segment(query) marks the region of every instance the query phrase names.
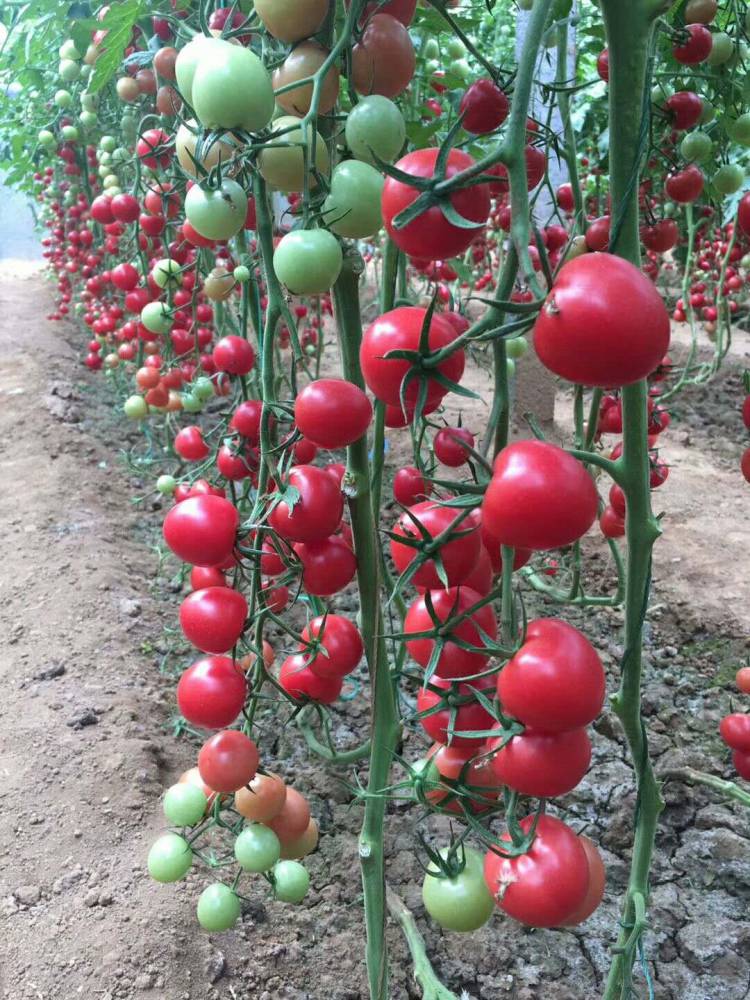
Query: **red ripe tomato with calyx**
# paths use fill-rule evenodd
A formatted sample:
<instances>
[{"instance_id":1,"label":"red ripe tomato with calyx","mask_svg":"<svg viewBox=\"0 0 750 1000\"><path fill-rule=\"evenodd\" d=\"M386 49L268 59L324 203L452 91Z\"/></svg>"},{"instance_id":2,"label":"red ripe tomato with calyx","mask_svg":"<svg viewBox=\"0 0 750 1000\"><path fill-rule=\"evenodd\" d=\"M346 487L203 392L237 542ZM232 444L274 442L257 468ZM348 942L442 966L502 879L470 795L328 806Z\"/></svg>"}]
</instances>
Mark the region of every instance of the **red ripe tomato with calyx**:
<instances>
[{"instance_id":1,"label":"red ripe tomato with calyx","mask_svg":"<svg viewBox=\"0 0 750 1000\"><path fill-rule=\"evenodd\" d=\"M356 385L343 379L318 379L304 387L295 399L294 416L297 427L304 436L319 447L330 449L346 447L361 438L366 432L372 419L372 406L364 391Z\"/></svg>"},{"instance_id":2,"label":"red ripe tomato with calyx","mask_svg":"<svg viewBox=\"0 0 750 1000\"><path fill-rule=\"evenodd\" d=\"M597 516L598 496L592 478L579 461L559 447L546 442L533 440L513 443L502 450L495 460L493 474L482 504L482 522L488 533L503 545L534 550L552 549L570 545L588 531Z\"/></svg>"},{"instance_id":3,"label":"red ripe tomato with calyx","mask_svg":"<svg viewBox=\"0 0 750 1000\"><path fill-rule=\"evenodd\" d=\"M490 193L487 184L479 184L458 189L448 196L451 209L466 221L476 225L469 227L454 225L445 214L441 204L434 205L404 226L396 229L395 222L398 216L418 198L421 192L416 188L393 177L386 177L381 200L382 213L386 231L399 248L408 255L427 260L444 260L455 256L466 250L485 225L490 211ZM416 178L433 178L439 153L438 148L425 148L408 154L396 163L397 169ZM453 148L448 155L445 175L448 179L474 165L474 158L462 151Z\"/></svg>"},{"instance_id":4,"label":"red ripe tomato with calyx","mask_svg":"<svg viewBox=\"0 0 750 1000\"><path fill-rule=\"evenodd\" d=\"M406 635L406 646L411 657L425 669L432 663L434 676L457 680L479 674L485 669L490 653L473 652L456 644L456 640L473 647L483 648L486 644L485 635L491 642L497 638L497 624L491 606L487 604L474 611L448 632L440 635L441 647L437 660L433 660L437 643L435 638L421 637L409 640L408 636L432 631L449 620L466 612L481 600L480 594L464 585L443 590L429 590L412 603L406 614L403 631Z\"/></svg>"},{"instance_id":5,"label":"red ripe tomato with calyx","mask_svg":"<svg viewBox=\"0 0 750 1000\"><path fill-rule=\"evenodd\" d=\"M550 732L558 732L581 728L590 724L600 713L606 692L605 675L600 658L588 639L575 627L561 620L544 618L532 621L528 624L524 643L498 674L497 689L504 712L528 726Z\"/></svg>"},{"instance_id":6,"label":"red ripe tomato with calyx","mask_svg":"<svg viewBox=\"0 0 750 1000\"><path fill-rule=\"evenodd\" d=\"M408 507L426 499L432 490L421 471L415 467L407 466L398 470L394 476L393 485L393 492L395 500L400 504Z\"/></svg>"},{"instance_id":7,"label":"red ripe tomato with calyx","mask_svg":"<svg viewBox=\"0 0 750 1000\"><path fill-rule=\"evenodd\" d=\"M181 627L188 641L204 652L215 653L224 653L230 650L237 642L244 628L248 610L247 600L240 592L227 587L209 587L191 593L182 601L179 614Z\"/></svg>"},{"instance_id":8,"label":"red ripe tomato with calyx","mask_svg":"<svg viewBox=\"0 0 750 1000\"><path fill-rule=\"evenodd\" d=\"M356 625L345 617L335 614L316 616L310 621L301 634L303 640L311 645L306 648L306 662L312 671L322 677L342 677L352 672L361 659L364 649L362 637Z\"/></svg>"},{"instance_id":9,"label":"red ripe tomato with calyx","mask_svg":"<svg viewBox=\"0 0 750 1000\"><path fill-rule=\"evenodd\" d=\"M169 135L161 129L149 129L142 134L136 145L136 153L143 164L153 169L163 168L169 165L172 155L172 149L169 145L170 141Z\"/></svg>"},{"instance_id":10,"label":"red ripe tomato with calyx","mask_svg":"<svg viewBox=\"0 0 750 1000\"><path fill-rule=\"evenodd\" d=\"M474 747L460 746L447 746L435 742L426 756L427 768L423 773L425 778L423 786L425 799L434 807L438 807L453 814L460 815L465 811L474 814L482 812L495 803L501 791L490 765L489 759L483 756L481 746L477 755Z\"/></svg>"},{"instance_id":11,"label":"red ripe tomato with calyx","mask_svg":"<svg viewBox=\"0 0 750 1000\"><path fill-rule=\"evenodd\" d=\"M197 566L214 566L223 564L231 557L235 542L236 533L239 523L239 514L231 502L222 497L211 495L200 495L187 498L174 506L168 513L163 526L163 534L168 546L180 559Z\"/></svg>"},{"instance_id":12,"label":"red ripe tomato with calyx","mask_svg":"<svg viewBox=\"0 0 750 1000\"><path fill-rule=\"evenodd\" d=\"M560 926L583 905L589 889L590 871L586 852L580 840L571 828L555 817L543 815L538 818L532 843L528 852L515 857L503 857L491 851L485 855L484 873L486 882L500 909L523 924L534 927L551 927ZM521 820L520 825L524 833L529 833L536 819L534 815ZM501 840L510 842L510 834L506 833Z\"/></svg>"},{"instance_id":13,"label":"red ripe tomato with calyx","mask_svg":"<svg viewBox=\"0 0 750 1000\"><path fill-rule=\"evenodd\" d=\"M459 427L445 427L438 431L433 441L433 446L436 458L445 466L456 468L466 463L472 457L468 449L473 449L475 443L473 434L465 428Z\"/></svg>"},{"instance_id":14,"label":"red ripe tomato with calyx","mask_svg":"<svg viewBox=\"0 0 750 1000\"><path fill-rule=\"evenodd\" d=\"M672 124L675 129L682 131L693 127L700 120L703 109L703 101L697 93L690 91L677 91L668 98L665 104L672 117Z\"/></svg>"},{"instance_id":15,"label":"red ripe tomato with calyx","mask_svg":"<svg viewBox=\"0 0 750 1000\"><path fill-rule=\"evenodd\" d=\"M679 236L679 229L674 219L662 219L651 225L643 226L640 232L641 240L647 249L659 253L663 253L673 248L677 243Z\"/></svg>"},{"instance_id":16,"label":"red ripe tomato with calyx","mask_svg":"<svg viewBox=\"0 0 750 1000\"><path fill-rule=\"evenodd\" d=\"M356 558L350 546L340 536L332 535L326 539L294 544L294 550L302 566L302 581L304 589L310 594L321 597L330 596L344 589L354 578L357 566Z\"/></svg>"},{"instance_id":17,"label":"red ripe tomato with calyx","mask_svg":"<svg viewBox=\"0 0 750 1000\"><path fill-rule=\"evenodd\" d=\"M427 393L425 412L431 404L433 409L449 390L434 378L424 373L408 359L387 357L391 351L408 351L418 353L422 328L426 320L427 310L410 306L398 308L381 315L368 327L363 336L360 349L360 362L366 385L380 401L401 409L401 393L407 406L414 407L419 399L420 379L427 378ZM427 340L429 351L435 352L451 344L457 335L451 324L437 314L432 314ZM460 348L439 363L435 371L450 381L458 383L463 375L466 356Z\"/></svg>"},{"instance_id":18,"label":"red ripe tomato with calyx","mask_svg":"<svg viewBox=\"0 0 750 1000\"><path fill-rule=\"evenodd\" d=\"M703 23L687 24L684 29L686 36L682 41L673 47L673 55L678 62L687 65L694 65L706 60L711 52L713 44L713 37L710 31ZM680 29L680 34L684 33Z\"/></svg>"},{"instance_id":19,"label":"red ripe tomato with calyx","mask_svg":"<svg viewBox=\"0 0 750 1000\"><path fill-rule=\"evenodd\" d=\"M324 469L309 465L298 465L290 471L288 483L293 493L288 500L282 500L275 505L269 514L268 523L282 537L291 541L308 542L325 540L337 530L343 513L343 496L339 487L334 480Z\"/></svg>"},{"instance_id":20,"label":"red ripe tomato with calyx","mask_svg":"<svg viewBox=\"0 0 750 1000\"><path fill-rule=\"evenodd\" d=\"M428 500L414 505L402 514L395 526L390 544L391 555L398 573L404 573L416 557L419 550L401 539L407 539L413 543L436 539L454 525L453 535L439 546L439 555L446 579L441 580L435 560L429 557L410 577L414 586L441 590L446 584L450 587L460 584L473 570L479 558L481 541L478 529L479 519L475 514L464 509L450 508Z\"/></svg>"},{"instance_id":21,"label":"red ripe tomato with calyx","mask_svg":"<svg viewBox=\"0 0 750 1000\"><path fill-rule=\"evenodd\" d=\"M471 733L490 732L497 727L497 722L476 698L475 688L479 688L487 698L492 698L492 689L478 683L467 684L454 682L438 677L433 677L426 686L420 688L417 698L417 710L420 714L419 721L423 728L435 742L452 746L478 747L485 742L487 736L465 735Z\"/></svg>"},{"instance_id":22,"label":"red ripe tomato with calyx","mask_svg":"<svg viewBox=\"0 0 750 1000\"><path fill-rule=\"evenodd\" d=\"M220 729L231 725L242 710L247 694L247 681L243 672L234 660L225 656L208 656L197 661L182 673L177 688L177 700L180 711L186 720L193 725L209 729Z\"/></svg>"},{"instance_id":23,"label":"red ripe tomato with calyx","mask_svg":"<svg viewBox=\"0 0 750 1000\"><path fill-rule=\"evenodd\" d=\"M175 437L174 442L174 448L178 455L186 461L201 461L208 456L210 450L203 438L201 429L196 425L191 425L181 429Z\"/></svg>"},{"instance_id":24,"label":"red ripe tomato with calyx","mask_svg":"<svg viewBox=\"0 0 750 1000\"><path fill-rule=\"evenodd\" d=\"M622 258L606 253L584 254L566 263L559 273L534 326L534 345L543 364L556 374L574 383L590 386L617 387L638 381L652 372L668 349L670 338L669 316L663 301L653 284L637 267Z\"/></svg>"},{"instance_id":25,"label":"red ripe tomato with calyx","mask_svg":"<svg viewBox=\"0 0 750 1000\"><path fill-rule=\"evenodd\" d=\"M700 168L694 164L690 164L682 170L669 174L666 180L665 187L667 195L676 202L685 204L693 202L700 196L703 190L705 178Z\"/></svg>"}]
</instances>

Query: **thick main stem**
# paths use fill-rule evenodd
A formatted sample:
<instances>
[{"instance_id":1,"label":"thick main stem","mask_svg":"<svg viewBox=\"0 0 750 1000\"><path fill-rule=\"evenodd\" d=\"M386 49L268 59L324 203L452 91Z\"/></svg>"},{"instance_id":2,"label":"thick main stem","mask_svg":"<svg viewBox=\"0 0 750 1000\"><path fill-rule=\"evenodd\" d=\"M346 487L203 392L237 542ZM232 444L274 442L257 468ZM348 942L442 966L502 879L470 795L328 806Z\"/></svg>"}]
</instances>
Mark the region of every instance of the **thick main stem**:
<instances>
[{"instance_id":1,"label":"thick main stem","mask_svg":"<svg viewBox=\"0 0 750 1000\"><path fill-rule=\"evenodd\" d=\"M365 815L359 841L359 852L362 872L367 940L366 957L371 1000L388 1000L388 962L385 935L386 898L384 856L384 825L386 801L383 791L388 785L391 766L401 731L393 681L389 670L380 602L380 577L377 544L377 526L370 499L370 469L367 440L366 435L348 448L345 484L347 488L357 566L361 627L371 686L371 746ZM362 388L364 384L358 360L362 332L358 288L363 263L356 250L346 253L344 266L334 288L334 302L340 340L344 378Z\"/></svg>"},{"instance_id":2,"label":"thick main stem","mask_svg":"<svg viewBox=\"0 0 750 1000\"><path fill-rule=\"evenodd\" d=\"M642 381L623 389L623 453L619 462L622 486L627 500L627 573L625 603L625 637L620 688L611 701L626 734L636 774L637 788L634 841L631 870L622 912L621 929L604 994L605 1000L629 997L633 963L645 925L645 909L649 893L649 878L658 818L664 805L649 756L647 735L641 712L642 654L643 629L650 587L652 547L660 532L650 504L647 416L647 383ZM638 177L641 155L642 118L648 50L652 27L648 0L635 0L626 6L618 0L602 0L609 47L610 81L610 176L613 217L619 220L615 251L638 266L640 259L638 216Z\"/></svg>"}]
</instances>

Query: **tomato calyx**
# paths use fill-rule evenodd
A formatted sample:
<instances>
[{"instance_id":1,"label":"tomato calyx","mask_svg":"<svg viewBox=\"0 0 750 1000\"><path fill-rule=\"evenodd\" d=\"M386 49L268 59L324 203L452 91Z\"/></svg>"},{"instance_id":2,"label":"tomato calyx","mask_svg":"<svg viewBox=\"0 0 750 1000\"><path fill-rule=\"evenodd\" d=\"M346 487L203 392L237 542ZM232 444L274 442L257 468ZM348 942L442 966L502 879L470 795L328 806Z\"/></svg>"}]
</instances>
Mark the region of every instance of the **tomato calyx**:
<instances>
[{"instance_id":1,"label":"tomato calyx","mask_svg":"<svg viewBox=\"0 0 750 1000\"><path fill-rule=\"evenodd\" d=\"M417 859L425 873L436 879L455 879L467 868L467 856L462 837L456 838L452 837L449 845L445 848L437 850L431 846L423 834L419 831L418 838L422 848L429 859L429 864L425 865L420 858Z\"/></svg>"}]
</instances>

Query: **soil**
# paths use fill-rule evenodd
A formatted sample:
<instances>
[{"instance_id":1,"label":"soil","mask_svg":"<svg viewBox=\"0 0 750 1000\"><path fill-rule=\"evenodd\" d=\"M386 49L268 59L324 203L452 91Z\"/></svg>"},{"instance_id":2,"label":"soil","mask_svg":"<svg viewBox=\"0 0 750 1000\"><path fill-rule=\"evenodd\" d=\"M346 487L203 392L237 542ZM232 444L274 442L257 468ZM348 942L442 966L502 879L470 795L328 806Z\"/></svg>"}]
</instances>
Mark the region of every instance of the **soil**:
<instances>
[{"instance_id":1,"label":"soil","mask_svg":"<svg viewBox=\"0 0 750 1000\"><path fill-rule=\"evenodd\" d=\"M72 327L45 321L52 295L38 272L19 269L0 278L0 489L4 571L0 584L2 774L0 797L0 989L4 1000L118 1000L153 997L169 1000L366 1000L356 836L361 810L351 793L351 771L330 771L308 755L299 733L264 716L263 758L309 797L322 829L321 848L308 859L313 890L296 909L271 901L259 878L238 932L209 936L198 929L193 909L206 872L197 872L176 886L157 886L144 872L147 847L164 827L158 799L164 788L195 760L195 741L175 738L174 673L187 659L173 634L180 583L175 562L161 563L154 549L163 512L136 469L119 460L127 441L106 380L83 370ZM646 644L646 714L652 749L661 775L688 765L733 777L716 725L733 700L733 671L748 655L750 588L744 562L747 489L737 467L745 436L738 414L742 347L710 388L691 390L681 397L663 451L673 470L659 497L667 514L656 554L655 583ZM465 937L442 933L426 920L420 899L414 810L392 802L388 819L389 881L414 912L437 972L450 989L475 1000L588 1000L600 995L617 926L617 902L626 879L634 800L632 775L616 720L606 711L594 727L594 763L584 784L558 806L578 829L587 829L602 847L608 871L606 902L582 930L530 931L498 916L482 931ZM709 791L669 780L654 867L651 919L633 995L661 1000L741 1000L750 994L750 840L746 813ZM622 617L617 610L587 613L584 627L602 655L615 689ZM393 1000L421 997L400 932L391 925ZM354 745L364 726L367 703L362 695L334 706L334 736L341 745ZM611 575L598 546L589 547L594 584L603 587ZM415 761L425 747L420 735L408 730L403 757ZM432 820L425 828L445 837L446 823Z\"/></svg>"}]
</instances>

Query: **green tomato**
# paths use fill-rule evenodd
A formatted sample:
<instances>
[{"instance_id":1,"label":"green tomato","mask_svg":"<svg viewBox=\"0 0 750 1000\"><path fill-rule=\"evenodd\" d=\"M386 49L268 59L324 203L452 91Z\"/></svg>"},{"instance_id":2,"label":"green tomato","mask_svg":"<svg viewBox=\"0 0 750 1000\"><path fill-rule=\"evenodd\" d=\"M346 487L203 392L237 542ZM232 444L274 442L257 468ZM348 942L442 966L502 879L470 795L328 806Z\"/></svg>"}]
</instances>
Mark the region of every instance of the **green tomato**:
<instances>
[{"instance_id":1,"label":"green tomato","mask_svg":"<svg viewBox=\"0 0 750 1000\"><path fill-rule=\"evenodd\" d=\"M250 278L250 269L244 265L237 265L233 271L233 276L238 283L242 283L247 282Z\"/></svg>"},{"instance_id":2,"label":"green tomato","mask_svg":"<svg viewBox=\"0 0 750 1000\"><path fill-rule=\"evenodd\" d=\"M163 258L156 262L151 272L151 276L154 281L160 288L164 288L168 285L177 286L182 284L182 276L180 266L177 261L169 258Z\"/></svg>"},{"instance_id":3,"label":"green tomato","mask_svg":"<svg viewBox=\"0 0 750 1000\"><path fill-rule=\"evenodd\" d=\"M98 123L98 115L94 112L83 110L79 116L80 122L87 128L92 128Z\"/></svg>"},{"instance_id":4,"label":"green tomato","mask_svg":"<svg viewBox=\"0 0 750 1000\"><path fill-rule=\"evenodd\" d=\"M193 102L192 89L194 77L205 50L209 48L213 39L204 35L195 35L188 43L179 50L175 64L175 74L177 86L184 99L192 106Z\"/></svg>"},{"instance_id":5,"label":"green tomato","mask_svg":"<svg viewBox=\"0 0 750 1000\"><path fill-rule=\"evenodd\" d=\"M236 894L228 887L220 883L215 883L204 890L199 898L197 906L197 918L202 928L210 932L218 932L230 929L234 926L240 915L240 902Z\"/></svg>"},{"instance_id":6,"label":"green tomato","mask_svg":"<svg viewBox=\"0 0 750 1000\"><path fill-rule=\"evenodd\" d=\"M110 165L112 161L112 154L101 150L98 155L98 160L101 165Z\"/></svg>"},{"instance_id":7,"label":"green tomato","mask_svg":"<svg viewBox=\"0 0 750 1000\"><path fill-rule=\"evenodd\" d=\"M739 190L744 182L745 176L745 172L742 167L737 164L723 164L712 177L712 182L717 191L723 195L729 195Z\"/></svg>"},{"instance_id":8,"label":"green tomato","mask_svg":"<svg viewBox=\"0 0 750 1000\"><path fill-rule=\"evenodd\" d=\"M185 782L175 784L169 788L165 794L163 802L163 809L165 816L170 823L177 826L193 826L204 817L208 801L203 791L195 785ZM158 490L160 480L171 480L173 487L169 490L159 489L163 493L173 493L176 483L172 476L162 476L157 483Z\"/></svg>"},{"instance_id":9,"label":"green tomato","mask_svg":"<svg viewBox=\"0 0 750 1000\"><path fill-rule=\"evenodd\" d=\"M142 420L148 415L149 409L144 397L139 395L132 395L125 400L123 407L123 411L128 418L135 420Z\"/></svg>"},{"instance_id":10,"label":"green tomato","mask_svg":"<svg viewBox=\"0 0 750 1000\"><path fill-rule=\"evenodd\" d=\"M309 886L309 875L306 869L301 863L291 860L281 860L273 867L274 889L275 898L281 902L300 903L307 893Z\"/></svg>"},{"instance_id":11,"label":"green tomato","mask_svg":"<svg viewBox=\"0 0 750 1000\"><path fill-rule=\"evenodd\" d=\"M87 92L83 92L80 96L80 103L83 110L92 111L92 112L96 110L99 102L98 94L94 94Z\"/></svg>"},{"instance_id":12,"label":"green tomato","mask_svg":"<svg viewBox=\"0 0 750 1000\"><path fill-rule=\"evenodd\" d=\"M422 47L421 54L425 59L434 60L438 59L440 55L440 49L437 40L433 38L428 38L424 43Z\"/></svg>"},{"instance_id":13,"label":"green tomato","mask_svg":"<svg viewBox=\"0 0 750 1000\"><path fill-rule=\"evenodd\" d=\"M303 149L305 142L299 118L286 115L274 120L274 133L286 130L273 141L266 144L259 154L258 165L261 174L269 184L283 192L294 192L303 191L305 184L305 169ZM307 129L307 152L308 165L311 165L313 139L315 135L315 167L320 174L327 174L329 169L329 159L326 145L319 133L310 125ZM310 174L308 180L310 187L316 187L315 177Z\"/></svg>"},{"instance_id":14,"label":"green tomato","mask_svg":"<svg viewBox=\"0 0 750 1000\"><path fill-rule=\"evenodd\" d=\"M452 59L461 59L465 57L466 53L466 49L462 41L456 37L451 37L447 40L446 49L448 56Z\"/></svg>"},{"instance_id":15,"label":"green tomato","mask_svg":"<svg viewBox=\"0 0 750 1000\"><path fill-rule=\"evenodd\" d=\"M82 64L80 72L80 79L86 81L90 78L93 71L93 66L86 64Z\"/></svg>"},{"instance_id":16,"label":"green tomato","mask_svg":"<svg viewBox=\"0 0 750 1000\"><path fill-rule=\"evenodd\" d=\"M440 63L439 59L430 59L425 62L425 70L428 77L432 76L438 71L440 67Z\"/></svg>"},{"instance_id":17,"label":"green tomato","mask_svg":"<svg viewBox=\"0 0 750 1000\"><path fill-rule=\"evenodd\" d=\"M104 135L100 138L99 145L103 152L112 155L117 147L117 142L114 136L108 135Z\"/></svg>"},{"instance_id":18,"label":"green tomato","mask_svg":"<svg viewBox=\"0 0 750 1000\"><path fill-rule=\"evenodd\" d=\"M696 131L685 134L680 144L680 150L682 155L686 160L691 161L702 162L711 156L713 145L711 139L706 133L700 131Z\"/></svg>"},{"instance_id":19,"label":"green tomato","mask_svg":"<svg viewBox=\"0 0 750 1000\"><path fill-rule=\"evenodd\" d=\"M74 142L78 140L79 136L79 131L74 125L62 126L61 133L62 138L67 142Z\"/></svg>"},{"instance_id":20,"label":"green tomato","mask_svg":"<svg viewBox=\"0 0 750 1000\"><path fill-rule=\"evenodd\" d=\"M42 129L38 134L38 142L43 146L50 146L54 144L55 140L54 134L50 130Z\"/></svg>"},{"instance_id":21,"label":"green tomato","mask_svg":"<svg viewBox=\"0 0 750 1000\"><path fill-rule=\"evenodd\" d=\"M293 294L304 295L316 295L328 291L340 273L343 259L341 247L334 235L326 230L295 230L285 235L278 244L273 257L273 266L277 277Z\"/></svg>"},{"instance_id":22,"label":"green tomato","mask_svg":"<svg viewBox=\"0 0 750 1000\"><path fill-rule=\"evenodd\" d=\"M164 474L158 477L156 484L156 488L158 492L164 495L169 495L173 494L177 484L176 480L172 475ZM185 782L180 785L174 785L169 791L182 787L198 787L196 786L188 786Z\"/></svg>"},{"instance_id":23,"label":"green tomato","mask_svg":"<svg viewBox=\"0 0 750 1000\"><path fill-rule=\"evenodd\" d=\"M746 112L740 116L727 127L731 138L742 145L746 146L750 146L750 112Z\"/></svg>"},{"instance_id":24,"label":"green tomato","mask_svg":"<svg viewBox=\"0 0 750 1000\"><path fill-rule=\"evenodd\" d=\"M102 178L106 176L110 171L109 165L102 163L97 169L98 175Z\"/></svg>"},{"instance_id":25,"label":"green tomato","mask_svg":"<svg viewBox=\"0 0 750 1000\"><path fill-rule=\"evenodd\" d=\"M384 177L371 164L358 160L349 160L341 163L334 169L331 180L331 188L322 210L324 223L335 233L344 237L359 239L375 234L382 227L381 199Z\"/></svg>"},{"instance_id":26,"label":"green tomato","mask_svg":"<svg viewBox=\"0 0 750 1000\"><path fill-rule=\"evenodd\" d=\"M739 65L746 65L750 54L750 48L745 41L741 40L738 45L734 47L733 53L728 61L725 65L732 67Z\"/></svg>"},{"instance_id":27,"label":"green tomato","mask_svg":"<svg viewBox=\"0 0 750 1000\"><path fill-rule=\"evenodd\" d=\"M182 878L191 867L193 857L191 848L184 838L174 833L169 833L160 837L152 846L149 852L147 864L149 873L156 881L164 883L176 882Z\"/></svg>"},{"instance_id":28,"label":"green tomato","mask_svg":"<svg viewBox=\"0 0 750 1000\"><path fill-rule=\"evenodd\" d=\"M67 39L58 49L60 60L79 60L83 57L76 47L75 43L72 39Z\"/></svg>"},{"instance_id":29,"label":"green tomato","mask_svg":"<svg viewBox=\"0 0 750 1000\"><path fill-rule=\"evenodd\" d=\"M130 157L128 150L123 147L117 147L112 154L112 162L118 164L126 162Z\"/></svg>"},{"instance_id":30,"label":"green tomato","mask_svg":"<svg viewBox=\"0 0 750 1000\"><path fill-rule=\"evenodd\" d=\"M345 128L345 136L347 144L356 158L374 164L373 153L382 161L392 163L398 156L403 148L406 136L405 122L400 110L393 102L384 96L374 95L361 99L348 115Z\"/></svg>"},{"instance_id":31,"label":"green tomato","mask_svg":"<svg viewBox=\"0 0 750 1000\"><path fill-rule=\"evenodd\" d=\"M527 353L529 346L528 342L524 337L521 336L506 340L506 354L508 359L519 359Z\"/></svg>"},{"instance_id":32,"label":"green tomato","mask_svg":"<svg viewBox=\"0 0 750 1000\"><path fill-rule=\"evenodd\" d=\"M108 194L116 187L119 187L119 180L117 176L113 174L107 174L103 179L102 183Z\"/></svg>"},{"instance_id":33,"label":"green tomato","mask_svg":"<svg viewBox=\"0 0 750 1000\"><path fill-rule=\"evenodd\" d=\"M474 849L465 847L466 864L463 870L453 878L439 877L439 870L433 863L429 867L423 883L422 894L424 905L430 916L444 929L461 932L470 932L482 927L491 917L495 904L484 878L482 855ZM441 851L441 857L446 857L449 849L445 848Z\"/></svg>"},{"instance_id":34,"label":"green tomato","mask_svg":"<svg viewBox=\"0 0 750 1000\"><path fill-rule=\"evenodd\" d=\"M516 368L516 362L511 358L509 356L506 360L506 365L507 375L510 380L515 376Z\"/></svg>"},{"instance_id":35,"label":"green tomato","mask_svg":"<svg viewBox=\"0 0 750 1000\"><path fill-rule=\"evenodd\" d=\"M712 103L703 97L702 98L702 108L698 124L703 125L708 124L715 116L715 109Z\"/></svg>"},{"instance_id":36,"label":"green tomato","mask_svg":"<svg viewBox=\"0 0 750 1000\"><path fill-rule=\"evenodd\" d=\"M711 51L708 56L706 62L711 66L719 66L724 64L730 60L734 51L734 44L732 38L726 33L721 31L713 34L713 43Z\"/></svg>"},{"instance_id":37,"label":"green tomato","mask_svg":"<svg viewBox=\"0 0 750 1000\"><path fill-rule=\"evenodd\" d=\"M196 398L204 402L213 397L214 393L214 389L213 384L209 378L205 376L201 376L192 383L192 391Z\"/></svg>"},{"instance_id":38,"label":"green tomato","mask_svg":"<svg viewBox=\"0 0 750 1000\"><path fill-rule=\"evenodd\" d=\"M71 107L72 103L72 96L69 91L62 89L56 92L54 96L54 102L57 107L64 109Z\"/></svg>"},{"instance_id":39,"label":"green tomato","mask_svg":"<svg viewBox=\"0 0 750 1000\"><path fill-rule=\"evenodd\" d=\"M469 81L473 75L471 67L466 59L455 59L449 66L449 72L460 79L465 82Z\"/></svg>"},{"instance_id":40,"label":"green tomato","mask_svg":"<svg viewBox=\"0 0 750 1000\"><path fill-rule=\"evenodd\" d=\"M245 827L238 836L235 842L234 849L235 857L243 870L256 873L268 872L280 859L281 845L279 839L274 831L260 823L252 823Z\"/></svg>"},{"instance_id":41,"label":"green tomato","mask_svg":"<svg viewBox=\"0 0 750 1000\"><path fill-rule=\"evenodd\" d=\"M118 186L113 186L107 189L107 194L111 197L115 197L115 196L123 193L121 188Z\"/></svg>"},{"instance_id":42,"label":"green tomato","mask_svg":"<svg viewBox=\"0 0 750 1000\"><path fill-rule=\"evenodd\" d=\"M185 413L198 413L202 411L203 407L203 401L191 393L181 395L182 406Z\"/></svg>"},{"instance_id":43,"label":"green tomato","mask_svg":"<svg viewBox=\"0 0 750 1000\"><path fill-rule=\"evenodd\" d=\"M248 203L245 191L237 182L230 179L224 179L218 189L207 189L196 183L187 193L184 204L185 213L189 223L204 237L215 240L228 240L241 230L246 218Z\"/></svg>"},{"instance_id":44,"label":"green tomato","mask_svg":"<svg viewBox=\"0 0 750 1000\"><path fill-rule=\"evenodd\" d=\"M63 59L59 65L58 71L61 79L67 83L73 82L77 80L81 73L81 69L78 63L72 60Z\"/></svg>"},{"instance_id":45,"label":"green tomato","mask_svg":"<svg viewBox=\"0 0 750 1000\"><path fill-rule=\"evenodd\" d=\"M203 44L192 81L192 105L200 122L208 129L232 129L239 128L254 132L261 130L270 122L275 107L271 78L263 63L251 50L222 39L213 39Z\"/></svg>"},{"instance_id":46,"label":"green tomato","mask_svg":"<svg viewBox=\"0 0 750 1000\"><path fill-rule=\"evenodd\" d=\"M148 302L141 311L140 318L146 329L153 333L160 334L165 334L171 329L172 321L168 307L165 302Z\"/></svg>"}]
</instances>

